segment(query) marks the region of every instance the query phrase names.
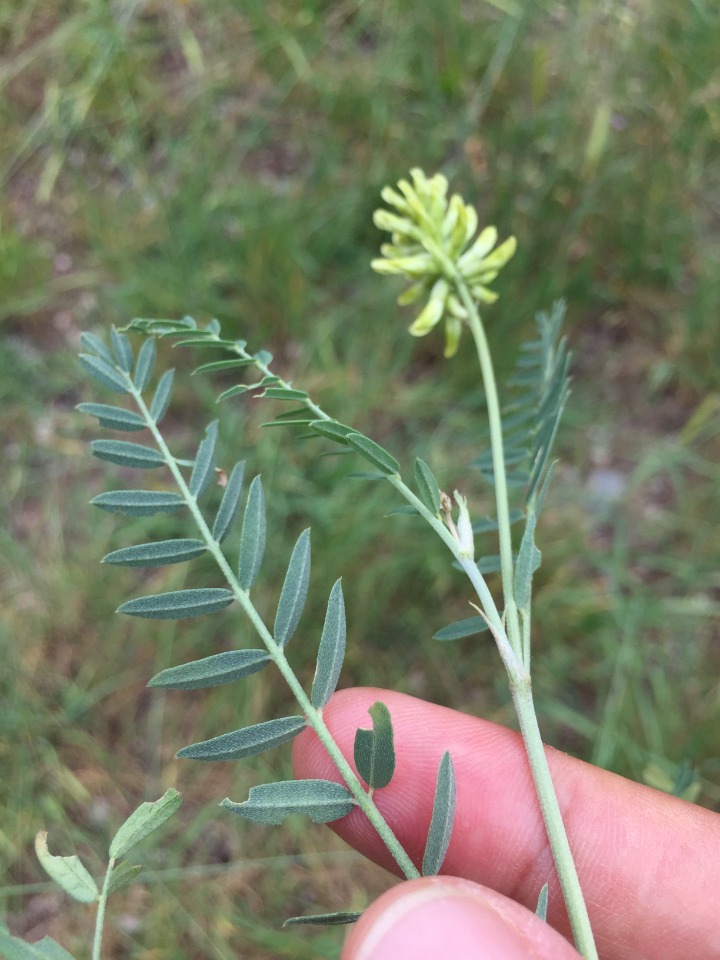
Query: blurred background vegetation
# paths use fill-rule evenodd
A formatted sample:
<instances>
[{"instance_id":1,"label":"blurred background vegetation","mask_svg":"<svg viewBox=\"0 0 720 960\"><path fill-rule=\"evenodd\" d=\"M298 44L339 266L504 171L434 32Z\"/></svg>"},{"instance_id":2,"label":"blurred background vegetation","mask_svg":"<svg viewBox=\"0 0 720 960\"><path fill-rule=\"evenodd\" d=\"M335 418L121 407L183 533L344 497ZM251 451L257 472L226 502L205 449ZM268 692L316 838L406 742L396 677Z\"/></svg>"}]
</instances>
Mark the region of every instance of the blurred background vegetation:
<instances>
[{"instance_id":1,"label":"blurred background vegetation","mask_svg":"<svg viewBox=\"0 0 720 960\"><path fill-rule=\"evenodd\" d=\"M287 709L285 693L268 671L245 686L166 696L144 688L151 674L170 664L252 641L238 614L160 627L114 616L115 606L132 595L217 582L209 566L119 572L97 564L111 548L184 529L178 520L126 522L87 508L89 498L119 481L88 455L92 427L73 411L77 401L98 398L74 359L82 328L102 333L136 315L219 317L226 331L274 352L280 369L336 416L385 443L408 466L421 454L448 488L461 484L479 513L492 510L486 489L465 469L481 404L472 355L441 362L438 337L412 342L393 282L374 277L367 266L381 239L370 221L381 188L415 165L442 170L486 222L518 237L520 250L497 284L502 297L486 317L501 376L507 373L535 312L567 296L575 389L560 442L561 464L541 530L544 563L537 582L536 697L547 742L626 775L720 805L720 566L720 386L720 9L708 0L602 0L594 3L432 0L224 0L210 5L153 0L6 1L1 7L0 388L2 522L0 649L0 912L29 940L49 931L73 951L85 953L89 917L46 885L30 848L36 829L48 828L53 852L79 851L96 870L111 832L135 804L176 785L187 797L182 814L161 845L146 851L147 879L118 897L108 926L107 957L334 957L340 948L338 931L282 934L278 923L288 914L361 907L390 881L320 829L297 823L272 831L227 821L216 809L223 795L240 799L255 782L290 773L287 750L246 766L176 763L176 748ZM291 653L302 675L310 679L324 603L334 578L344 576L351 640L343 683L388 685L507 724L514 723L497 655L487 642L462 641L451 650L431 640L432 631L466 614L466 590L429 534L408 518L383 516L394 505L389 488L345 480L349 463L260 427L268 407L248 399L227 410L223 436L228 463L245 454L270 493L272 534L260 602L271 610L294 537L310 521L314 540L313 599ZM213 384L181 387L167 423L177 450L189 454L213 411ZM186 370L187 357L163 356Z\"/></svg>"}]
</instances>

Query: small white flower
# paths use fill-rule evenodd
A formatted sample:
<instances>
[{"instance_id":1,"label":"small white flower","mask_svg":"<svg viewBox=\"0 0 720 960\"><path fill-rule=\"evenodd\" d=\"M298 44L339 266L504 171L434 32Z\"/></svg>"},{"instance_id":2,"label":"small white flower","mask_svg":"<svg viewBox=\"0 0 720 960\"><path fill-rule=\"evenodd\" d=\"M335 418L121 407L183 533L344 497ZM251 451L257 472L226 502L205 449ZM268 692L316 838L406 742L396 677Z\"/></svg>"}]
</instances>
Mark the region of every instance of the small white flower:
<instances>
[{"instance_id":1,"label":"small white flower","mask_svg":"<svg viewBox=\"0 0 720 960\"><path fill-rule=\"evenodd\" d=\"M454 491L454 497L459 509L459 515L456 527L458 540L460 545L459 556L466 559L474 560L474 540L472 526L466 500L458 491Z\"/></svg>"}]
</instances>

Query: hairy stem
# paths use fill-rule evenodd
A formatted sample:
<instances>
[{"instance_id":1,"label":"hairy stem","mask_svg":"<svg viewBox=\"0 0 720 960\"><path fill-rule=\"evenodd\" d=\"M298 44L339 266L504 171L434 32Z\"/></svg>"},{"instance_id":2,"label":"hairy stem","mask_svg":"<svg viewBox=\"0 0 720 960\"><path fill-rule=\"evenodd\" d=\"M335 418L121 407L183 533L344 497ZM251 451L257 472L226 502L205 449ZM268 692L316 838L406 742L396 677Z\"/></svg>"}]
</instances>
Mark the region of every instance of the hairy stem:
<instances>
[{"instance_id":1,"label":"hairy stem","mask_svg":"<svg viewBox=\"0 0 720 960\"><path fill-rule=\"evenodd\" d=\"M276 642L250 599L248 592L241 587L230 565L208 526L195 498L190 491L177 463L152 417L139 391L132 384L131 392L143 415L208 548L227 581L231 591L256 630L306 716L308 722L325 748L354 797L404 874L409 879L419 877L419 872L376 806L365 791L361 782L348 763L323 720L321 711L313 706L288 661L281 646Z\"/></svg>"}]
</instances>

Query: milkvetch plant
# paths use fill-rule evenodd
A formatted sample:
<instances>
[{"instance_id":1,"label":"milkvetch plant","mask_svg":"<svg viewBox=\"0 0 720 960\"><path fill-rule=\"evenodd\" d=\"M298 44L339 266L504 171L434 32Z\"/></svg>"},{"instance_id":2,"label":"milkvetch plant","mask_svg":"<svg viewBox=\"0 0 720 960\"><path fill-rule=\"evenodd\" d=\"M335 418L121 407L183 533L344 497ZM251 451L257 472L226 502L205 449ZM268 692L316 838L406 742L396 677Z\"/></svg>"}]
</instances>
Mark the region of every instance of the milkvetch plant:
<instances>
[{"instance_id":1,"label":"milkvetch plant","mask_svg":"<svg viewBox=\"0 0 720 960\"><path fill-rule=\"evenodd\" d=\"M292 669L292 640L301 619L309 589L311 560L310 530L303 530L292 549L272 622L261 617L253 598L267 545L266 497L260 475L246 483L244 460L225 470L227 454L218 452L218 420L210 423L192 458L175 455L161 426L172 399L173 370L155 376L158 340L172 340L176 347L217 349L222 359L202 363L193 373L208 376L227 370L250 375L217 396L221 404L248 391L270 403L275 415L262 426L288 428L300 438L332 443L366 461L365 479L387 482L405 501L403 510L420 516L442 541L456 567L466 575L476 615L448 625L434 636L442 642L491 631L506 672L576 945L585 958L598 957L587 913L544 752L532 699L530 671L532 580L541 558L535 539L536 525L553 471L552 448L568 393L569 354L560 330L564 309L562 302L536 318L536 337L522 346L508 397L501 406L479 305L491 304L497 295L488 287L516 250L513 236L498 245L495 227L479 231L476 210L456 195L447 200L447 179L412 170L411 179L381 192L388 207L375 212L375 224L392 235L372 265L378 273L398 275L411 283L399 300L421 305L409 333L421 337L443 322L446 358L456 354L466 327L477 353L488 412L487 428L478 429L479 454L471 464L494 490L497 518L473 521L467 489L443 492L427 463L417 458L411 482L405 479L397 459L376 442L326 413L307 393L276 374L268 351L251 352L245 341L225 338L217 320L201 328L192 320L134 319L125 331L111 330L109 344L92 333L83 333L81 361L88 374L105 388L127 398L127 406L86 401L78 407L108 430L144 434L149 443L107 438L92 441L93 456L138 471L162 469L170 483L109 490L92 499L97 508L131 517L186 511L189 526L182 537L124 546L103 558L108 564L151 568L210 556L218 569L222 585L140 596L121 603L119 613L150 619L182 619L238 607L252 625L261 644L213 655L165 669L150 680L150 686L185 691L244 681L261 670L277 669L299 704L296 715L273 718L179 748L178 757L211 762L245 759L289 742L309 726L316 734L335 765L341 782L326 780L287 781L254 786L246 799L224 799L224 810L260 824L276 824L298 812L318 823L337 821L359 806L407 879L440 871L450 841L456 801L455 775L450 751L443 755L437 773L432 818L421 864L415 864L374 802L374 794L391 783L396 765L391 713L381 701L370 707L368 728L356 731L353 768L324 724L323 711L337 685L345 653L346 631L343 589L339 578L330 590L323 624L318 624L317 664L309 692ZM358 918L355 912L290 918L287 923L347 923ZM498 533L499 553L478 555L476 542ZM496 601L484 578L495 571L501 573L502 598ZM538 913L545 915L548 889L539 890ZM134 331L146 336L137 351L127 334ZM523 534L514 538L512 527L523 522Z\"/></svg>"}]
</instances>

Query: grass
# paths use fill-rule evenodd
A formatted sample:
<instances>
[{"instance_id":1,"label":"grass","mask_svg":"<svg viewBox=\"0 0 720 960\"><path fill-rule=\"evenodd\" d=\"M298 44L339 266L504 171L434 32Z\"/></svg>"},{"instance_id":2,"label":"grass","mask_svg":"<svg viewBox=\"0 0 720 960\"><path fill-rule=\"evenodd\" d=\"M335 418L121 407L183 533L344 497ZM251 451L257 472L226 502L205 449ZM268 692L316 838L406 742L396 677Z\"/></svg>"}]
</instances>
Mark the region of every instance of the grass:
<instances>
[{"instance_id":1,"label":"grass","mask_svg":"<svg viewBox=\"0 0 720 960\"><path fill-rule=\"evenodd\" d=\"M90 393L73 359L79 328L104 329L133 315L217 315L230 330L274 351L283 370L341 418L390 446L406 464L423 455L448 487L463 482L470 426L479 409L472 356L441 365L433 343L408 338L391 287L367 269L380 240L369 219L380 188L416 164L443 171L501 234L516 233L521 244L488 320L501 374L509 371L519 330L558 293L569 297L576 380L561 447L562 463L544 522L537 608L537 697L547 741L630 776L681 787L686 763L697 769L696 799L713 807L720 802L718 667L718 360L718 107L719 15L711 4L537 4L429 2L410 8L396 0L221 3L209 14L196 4L78 1L71 4L6 4L0 15L3 151L0 157L1 480L6 508L0 557L3 600L0 735L0 908L28 938L50 931L77 953L85 949L88 916L47 888L30 850L35 830L47 827L55 853L77 848L96 869L108 834L136 802L176 784L186 796L183 815L161 846L147 851L148 881L129 890L112 910L107 957L140 957L157 947L167 956L335 957L339 933L280 934L277 922L290 913L362 905L389 881L346 854L328 833L292 823L285 832L241 829L216 814L216 801L288 770L287 752L270 755L267 766L176 764L178 746L285 710L284 692L264 678L247 689L162 697L144 685L161 667L247 638L247 626L229 618L159 629L114 617L111 610L138 589L138 576L99 567L101 555L133 539L134 531L86 508L108 474L88 457L89 428L72 409ZM431 629L467 612L454 575L424 531L407 518L383 518L393 501L385 488L336 483L346 464L258 430L265 413L246 402L225 427L228 447L243 448L272 491L275 543L312 522L315 560L308 624L319 622L329 586L341 572L347 587L350 640L344 682L380 682L512 723L494 651L464 640L453 657L430 640ZM172 414L173 441L185 451L211 414L212 388L200 385L200 397L183 391ZM313 672L314 638L310 626L293 651L308 680ZM274 554L266 560L269 608L287 557ZM178 586L184 570L153 573L152 590ZM474 487L472 502L489 511L486 494Z\"/></svg>"}]
</instances>

